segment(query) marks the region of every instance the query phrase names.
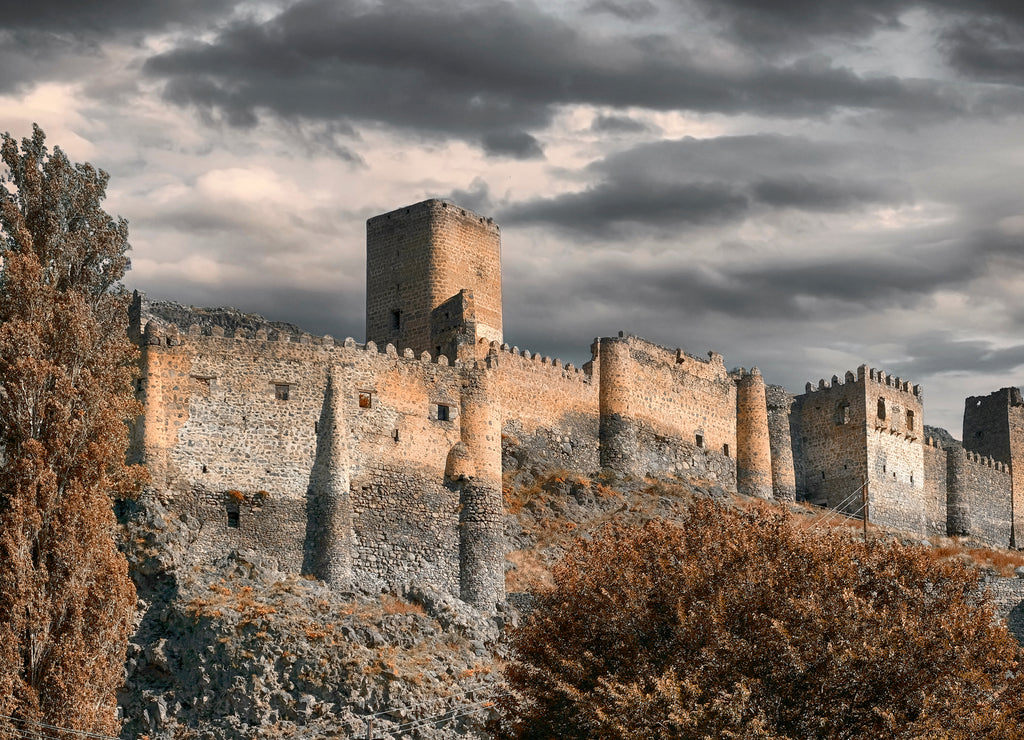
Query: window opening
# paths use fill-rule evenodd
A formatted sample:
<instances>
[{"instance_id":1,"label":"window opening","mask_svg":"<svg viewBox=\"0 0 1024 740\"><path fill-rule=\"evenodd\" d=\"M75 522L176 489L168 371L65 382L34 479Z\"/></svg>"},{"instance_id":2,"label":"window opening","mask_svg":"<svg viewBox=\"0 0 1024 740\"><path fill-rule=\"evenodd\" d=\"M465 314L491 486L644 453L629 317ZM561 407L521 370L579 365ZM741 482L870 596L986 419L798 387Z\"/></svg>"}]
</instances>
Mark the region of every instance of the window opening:
<instances>
[{"instance_id":1,"label":"window opening","mask_svg":"<svg viewBox=\"0 0 1024 740\"><path fill-rule=\"evenodd\" d=\"M908 430L914 430L915 414L911 409L906 412L906 421Z\"/></svg>"},{"instance_id":2,"label":"window opening","mask_svg":"<svg viewBox=\"0 0 1024 740\"><path fill-rule=\"evenodd\" d=\"M877 404L877 415L878 419L882 420L886 420L886 413L885 398L879 398Z\"/></svg>"},{"instance_id":3,"label":"window opening","mask_svg":"<svg viewBox=\"0 0 1024 740\"><path fill-rule=\"evenodd\" d=\"M835 419L835 425L844 425L849 423L850 419L850 404L845 401L840 403L836 410Z\"/></svg>"},{"instance_id":4,"label":"window opening","mask_svg":"<svg viewBox=\"0 0 1024 740\"><path fill-rule=\"evenodd\" d=\"M372 407L373 403L372 392L366 391L360 391L358 394L358 402L359 408L367 409Z\"/></svg>"},{"instance_id":5,"label":"window opening","mask_svg":"<svg viewBox=\"0 0 1024 740\"><path fill-rule=\"evenodd\" d=\"M823 471L822 470L821 475L822 480L825 480L825 471Z\"/></svg>"},{"instance_id":6,"label":"window opening","mask_svg":"<svg viewBox=\"0 0 1024 740\"><path fill-rule=\"evenodd\" d=\"M729 446L727 443L723 445L723 454L728 457L730 454Z\"/></svg>"},{"instance_id":7,"label":"window opening","mask_svg":"<svg viewBox=\"0 0 1024 740\"><path fill-rule=\"evenodd\" d=\"M450 407L442 404L438 404L437 409L437 420L442 421L449 421L451 417L450 416Z\"/></svg>"},{"instance_id":8,"label":"window opening","mask_svg":"<svg viewBox=\"0 0 1024 740\"><path fill-rule=\"evenodd\" d=\"M235 506L229 506L227 509L227 526L230 528L240 528L240 510Z\"/></svg>"},{"instance_id":9,"label":"window opening","mask_svg":"<svg viewBox=\"0 0 1024 740\"><path fill-rule=\"evenodd\" d=\"M396 443L399 442L399 429L395 428L392 434L393 438Z\"/></svg>"},{"instance_id":10,"label":"window opening","mask_svg":"<svg viewBox=\"0 0 1024 740\"><path fill-rule=\"evenodd\" d=\"M397 332L400 328L401 322L401 311L396 309L391 312L391 329Z\"/></svg>"},{"instance_id":11,"label":"window opening","mask_svg":"<svg viewBox=\"0 0 1024 740\"><path fill-rule=\"evenodd\" d=\"M695 436L696 447L703 448L704 444L704 439L703 435L698 433Z\"/></svg>"},{"instance_id":12,"label":"window opening","mask_svg":"<svg viewBox=\"0 0 1024 740\"><path fill-rule=\"evenodd\" d=\"M442 346L438 345L435 348L435 357L439 357L441 354L441 347Z\"/></svg>"},{"instance_id":13,"label":"window opening","mask_svg":"<svg viewBox=\"0 0 1024 740\"><path fill-rule=\"evenodd\" d=\"M290 394L290 388L289 384L277 383L275 385L275 399L288 402Z\"/></svg>"}]
</instances>

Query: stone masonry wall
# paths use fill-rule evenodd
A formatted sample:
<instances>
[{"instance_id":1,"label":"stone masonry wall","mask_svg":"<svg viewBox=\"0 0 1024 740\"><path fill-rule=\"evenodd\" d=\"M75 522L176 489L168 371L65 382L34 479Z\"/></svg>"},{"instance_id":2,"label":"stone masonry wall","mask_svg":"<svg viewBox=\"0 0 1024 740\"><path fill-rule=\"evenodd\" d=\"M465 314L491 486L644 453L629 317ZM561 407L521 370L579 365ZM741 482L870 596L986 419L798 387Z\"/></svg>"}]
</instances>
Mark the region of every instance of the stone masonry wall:
<instances>
[{"instance_id":1,"label":"stone masonry wall","mask_svg":"<svg viewBox=\"0 0 1024 740\"><path fill-rule=\"evenodd\" d=\"M924 476L923 501L926 521L932 522L929 533L934 534L956 534L949 530L947 471L948 466L947 451L939 446L935 440L926 437L923 448Z\"/></svg>"},{"instance_id":2,"label":"stone masonry wall","mask_svg":"<svg viewBox=\"0 0 1024 740\"><path fill-rule=\"evenodd\" d=\"M508 442L529 452L532 458L542 461L552 468L563 468L589 474L599 471L599 410L598 387L593 377L570 364L506 345L497 348L492 345L496 394L501 398L503 421L502 432Z\"/></svg>"},{"instance_id":3,"label":"stone masonry wall","mask_svg":"<svg viewBox=\"0 0 1024 740\"><path fill-rule=\"evenodd\" d=\"M1024 490L1024 402L1019 387L1005 387L986 396L969 397L965 401L963 438L965 450L990 458L1008 465L1012 478L1011 486L1015 498L1018 493ZM1019 545L1024 534L1024 507L1015 506L1015 543Z\"/></svg>"},{"instance_id":4,"label":"stone masonry wall","mask_svg":"<svg viewBox=\"0 0 1024 740\"><path fill-rule=\"evenodd\" d=\"M865 438L866 412L863 373L862 368L855 377L852 372L847 372L843 381L834 375L830 384L823 379L815 387L808 383L804 395L797 397L794 412L799 418L799 445L802 452L802 477L798 496L815 504L840 509L846 513L860 515L863 503L859 493L867 472L867 458Z\"/></svg>"},{"instance_id":5,"label":"stone masonry wall","mask_svg":"<svg viewBox=\"0 0 1024 740\"><path fill-rule=\"evenodd\" d=\"M870 488L870 520L878 524L926 534L944 534L946 526L944 511L941 517L928 514L932 508L925 505L924 486L923 414L920 387L880 371L870 370L865 384L867 419L867 445Z\"/></svg>"},{"instance_id":6,"label":"stone masonry wall","mask_svg":"<svg viewBox=\"0 0 1024 740\"><path fill-rule=\"evenodd\" d=\"M361 581L393 583L424 576L459 594L458 494L444 483L447 453L459 442L460 371L445 361L399 353L391 346L379 353L374 343L337 345L332 338L268 341L262 332L251 338L190 335L158 337L150 329L145 347L143 393L146 405L143 458L166 460L153 482L158 492L191 518L197 537L194 554L209 559L230 548L252 547L273 553L290 571L311 570L312 553L319 546L317 522L311 520L322 485L315 461L324 435L336 431L320 429L328 371L333 368L340 387L344 438L351 472L354 574Z\"/></svg>"},{"instance_id":7,"label":"stone masonry wall","mask_svg":"<svg viewBox=\"0 0 1024 740\"><path fill-rule=\"evenodd\" d=\"M709 352L709 359L703 360L677 349L671 350L633 336L599 339L598 359L600 378L601 466L636 475L671 474L715 480L729 488L735 488L736 410L736 386L726 371L721 355Z\"/></svg>"},{"instance_id":8,"label":"stone masonry wall","mask_svg":"<svg viewBox=\"0 0 1024 740\"><path fill-rule=\"evenodd\" d=\"M775 385L767 385L765 390L771 461L773 492L777 499L787 501L796 501L796 467L794 463L794 451L793 440L795 436L792 421L797 415L791 414L795 400L783 387Z\"/></svg>"},{"instance_id":9,"label":"stone masonry wall","mask_svg":"<svg viewBox=\"0 0 1024 740\"><path fill-rule=\"evenodd\" d=\"M972 452L965 452L959 489L964 492L967 508L970 513L970 536L987 544L999 547L1010 547L1011 494L1011 474L1005 464Z\"/></svg>"}]
</instances>

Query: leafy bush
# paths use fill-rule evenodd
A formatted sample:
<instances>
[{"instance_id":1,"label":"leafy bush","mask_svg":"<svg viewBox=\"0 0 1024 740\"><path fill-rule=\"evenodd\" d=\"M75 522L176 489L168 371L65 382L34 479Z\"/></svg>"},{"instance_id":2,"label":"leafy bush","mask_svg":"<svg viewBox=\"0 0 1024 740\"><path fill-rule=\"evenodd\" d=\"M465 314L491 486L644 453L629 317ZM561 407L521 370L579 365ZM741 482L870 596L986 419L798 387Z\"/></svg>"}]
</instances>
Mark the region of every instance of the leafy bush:
<instances>
[{"instance_id":1,"label":"leafy bush","mask_svg":"<svg viewBox=\"0 0 1024 740\"><path fill-rule=\"evenodd\" d=\"M532 615L513 636L514 659L506 675L518 698L505 700L498 736L509 738L945 738L1024 738L1015 725L1024 717L1024 693L1017 678L1020 649L983 598L977 573L957 562L943 561L923 549L880 543L863 544L842 533L807 531L794 526L788 515L767 510L740 513L706 500L696 503L678 525L657 519L642 526L609 525L592 541L579 541L555 570L555 590L539 594Z\"/></svg>"}]
</instances>

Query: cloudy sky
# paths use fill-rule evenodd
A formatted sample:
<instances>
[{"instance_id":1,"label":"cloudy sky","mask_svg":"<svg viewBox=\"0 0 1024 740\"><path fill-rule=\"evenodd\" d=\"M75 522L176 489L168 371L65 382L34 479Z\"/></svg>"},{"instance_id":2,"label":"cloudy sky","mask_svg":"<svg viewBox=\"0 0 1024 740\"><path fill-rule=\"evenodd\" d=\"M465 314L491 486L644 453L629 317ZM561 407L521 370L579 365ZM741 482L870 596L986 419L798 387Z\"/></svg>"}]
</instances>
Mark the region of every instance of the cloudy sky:
<instances>
[{"instance_id":1,"label":"cloudy sky","mask_svg":"<svg viewBox=\"0 0 1024 740\"><path fill-rule=\"evenodd\" d=\"M0 130L24 137L34 121L76 161L90 161L112 174L107 209L130 220L134 266L126 283L155 297L205 305L231 305L338 337L363 335L365 218L429 197L448 197L502 224L506 342L578 363L588 358L591 338L624 330L697 354L719 350L730 367L759 365L769 381L794 389L866 362L924 385L927 421L960 433L963 398L1021 382L1024 345L1024 5L1017 0L574 0L553 3L434 0L239 2L233 0L0 0Z\"/></svg>"}]
</instances>

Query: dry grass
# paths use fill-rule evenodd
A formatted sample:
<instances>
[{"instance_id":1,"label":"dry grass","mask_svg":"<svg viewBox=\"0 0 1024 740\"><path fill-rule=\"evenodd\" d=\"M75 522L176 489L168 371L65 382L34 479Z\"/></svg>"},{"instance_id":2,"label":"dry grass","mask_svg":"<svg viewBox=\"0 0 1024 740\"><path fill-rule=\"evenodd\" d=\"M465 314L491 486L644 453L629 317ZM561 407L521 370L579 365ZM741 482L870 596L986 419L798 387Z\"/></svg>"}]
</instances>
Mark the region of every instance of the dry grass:
<instances>
[{"instance_id":1,"label":"dry grass","mask_svg":"<svg viewBox=\"0 0 1024 740\"><path fill-rule=\"evenodd\" d=\"M511 592L536 591L545 591L554 589L554 584L550 569L543 561L539 553L534 550L519 550L508 554L507 559L515 565L515 569L506 572L506 591Z\"/></svg>"},{"instance_id":2,"label":"dry grass","mask_svg":"<svg viewBox=\"0 0 1024 740\"><path fill-rule=\"evenodd\" d=\"M406 601L396 596L384 593L381 597L381 602L383 613L387 615L410 614L417 614L422 616L426 616L426 611L422 605Z\"/></svg>"}]
</instances>

